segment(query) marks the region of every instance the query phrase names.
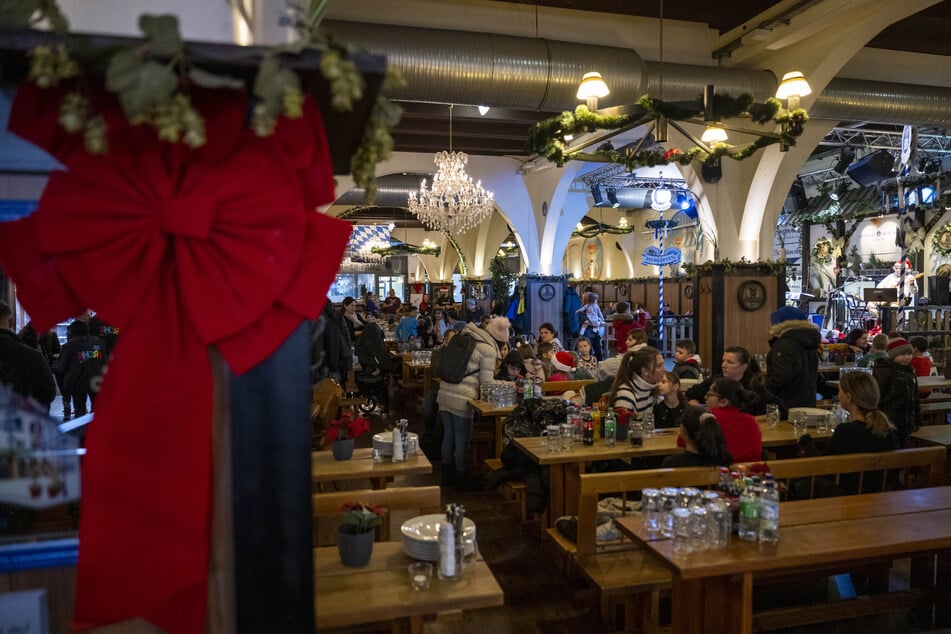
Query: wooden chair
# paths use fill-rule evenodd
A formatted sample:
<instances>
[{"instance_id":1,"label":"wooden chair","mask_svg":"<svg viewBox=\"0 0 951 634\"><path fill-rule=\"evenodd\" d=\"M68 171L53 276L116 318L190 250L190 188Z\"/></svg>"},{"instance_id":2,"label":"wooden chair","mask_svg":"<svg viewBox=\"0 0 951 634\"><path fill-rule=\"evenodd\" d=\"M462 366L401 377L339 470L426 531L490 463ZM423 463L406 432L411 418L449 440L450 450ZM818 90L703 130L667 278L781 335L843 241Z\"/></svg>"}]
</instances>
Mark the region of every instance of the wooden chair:
<instances>
[{"instance_id":1,"label":"wooden chair","mask_svg":"<svg viewBox=\"0 0 951 634\"><path fill-rule=\"evenodd\" d=\"M312 448L319 449L324 445L327 426L329 422L338 418L340 414L340 407L343 394L341 386L331 378L326 377L314 385L312 396L311 419L313 429Z\"/></svg>"},{"instance_id":2,"label":"wooden chair","mask_svg":"<svg viewBox=\"0 0 951 634\"><path fill-rule=\"evenodd\" d=\"M312 494L314 518L317 519L344 515L340 508L345 503L359 501L383 507L389 512L406 509L418 509L421 514L438 513L441 509L441 494L439 486L428 486L424 487L398 487L375 490L370 489L321 493ZM383 521L377 534L377 541L389 541L391 537L390 516ZM317 524L315 520L315 543L319 544L316 528Z\"/></svg>"}]
</instances>

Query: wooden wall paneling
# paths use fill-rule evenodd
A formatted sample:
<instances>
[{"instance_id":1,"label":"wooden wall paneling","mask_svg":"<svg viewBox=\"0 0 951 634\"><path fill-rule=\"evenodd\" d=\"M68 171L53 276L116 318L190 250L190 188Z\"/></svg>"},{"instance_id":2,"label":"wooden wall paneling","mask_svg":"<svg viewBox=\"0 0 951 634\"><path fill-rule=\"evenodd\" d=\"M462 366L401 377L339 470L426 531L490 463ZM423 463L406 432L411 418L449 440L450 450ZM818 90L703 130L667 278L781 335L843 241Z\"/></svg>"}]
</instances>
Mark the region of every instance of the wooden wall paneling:
<instances>
[{"instance_id":1,"label":"wooden wall paneling","mask_svg":"<svg viewBox=\"0 0 951 634\"><path fill-rule=\"evenodd\" d=\"M75 566L61 566L63 567L43 568L0 573L0 593L39 589L47 590L48 626L50 634L68 634L75 596L75 584L76 570ZM16 628L9 630L13 632Z\"/></svg>"},{"instance_id":2,"label":"wooden wall paneling","mask_svg":"<svg viewBox=\"0 0 951 634\"><path fill-rule=\"evenodd\" d=\"M778 289L776 277L754 276L724 276L724 299L723 334L725 346L743 346L753 354L766 354L769 350L770 313L775 309L775 300ZM759 281L766 287L767 299L763 307L756 311L748 311L740 306L737 295L742 284L751 280Z\"/></svg>"},{"instance_id":3,"label":"wooden wall paneling","mask_svg":"<svg viewBox=\"0 0 951 634\"><path fill-rule=\"evenodd\" d=\"M558 331L562 342L566 341L563 334L564 326L564 317L563 313L565 288L563 282L559 280L551 281L529 279L526 283L526 292L529 299L529 305L531 332L537 334L539 326L543 323L548 322L552 323ZM549 301L544 301L538 296L539 289L545 284L549 284L555 289L555 296ZM579 297L583 296L580 291L586 284L578 284L575 289L579 291Z\"/></svg>"}]
</instances>

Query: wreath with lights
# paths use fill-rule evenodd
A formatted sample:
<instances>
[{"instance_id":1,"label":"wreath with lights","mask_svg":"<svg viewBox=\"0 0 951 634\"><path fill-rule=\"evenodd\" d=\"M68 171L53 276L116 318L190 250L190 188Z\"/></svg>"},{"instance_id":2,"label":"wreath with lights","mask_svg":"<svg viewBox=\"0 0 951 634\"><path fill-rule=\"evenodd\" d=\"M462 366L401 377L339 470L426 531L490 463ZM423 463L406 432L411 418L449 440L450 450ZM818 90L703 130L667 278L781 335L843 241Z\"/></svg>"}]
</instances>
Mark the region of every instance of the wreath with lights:
<instances>
[{"instance_id":1,"label":"wreath with lights","mask_svg":"<svg viewBox=\"0 0 951 634\"><path fill-rule=\"evenodd\" d=\"M722 120L746 114L755 123L761 125L772 122L781 126L778 134L763 134L745 146L733 146L727 143L715 143L708 147L695 146L687 149L653 147L641 150L628 149L621 152L604 146L594 153L598 160L624 165L631 172L640 167L649 167L674 163L686 166L696 159L707 165L717 165L723 156L739 161L745 160L762 148L777 143L787 147L794 146L809 118L806 109L784 110L777 98L769 98L763 103L755 103L752 95L745 93L735 98L727 94L715 94L713 107L716 120ZM686 107L643 95L637 103L642 113L616 116L593 113L584 105L537 123L530 132L528 146L530 152L543 156L560 167L573 159L582 159L586 156L581 150L569 151L566 139L577 134L632 126L646 119L664 118L675 121L687 121L703 113L702 97Z\"/></svg>"},{"instance_id":2,"label":"wreath with lights","mask_svg":"<svg viewBox=\"0 0 951 634\"><path fill-rule=\"evenodd\" d=\"M820 264L826 265L832 262L833 258L832 254L834 246L830 240L826 238L820 238L813 247L812 252L815 261Z\"/></svg>"},{"instance_id":3,"label":"wreath with lights","mask_svg":"<svg viewBox=\"0 0 951 634\"><path fill-rule=\"evenodd\" d=\"M932 252L937 255L947 258L951 258L951 221L938 228L933 235L932 240Z\"/></svg>"}]
</instances>

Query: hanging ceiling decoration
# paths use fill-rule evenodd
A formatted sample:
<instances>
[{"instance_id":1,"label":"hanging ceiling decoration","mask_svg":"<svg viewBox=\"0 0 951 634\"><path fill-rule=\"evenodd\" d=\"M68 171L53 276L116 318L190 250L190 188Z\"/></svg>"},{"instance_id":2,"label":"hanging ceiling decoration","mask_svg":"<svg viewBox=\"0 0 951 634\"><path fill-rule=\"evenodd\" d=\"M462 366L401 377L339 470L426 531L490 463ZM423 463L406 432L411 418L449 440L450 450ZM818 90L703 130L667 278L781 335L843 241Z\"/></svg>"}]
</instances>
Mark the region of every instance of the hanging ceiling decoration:
<instances>
[{"instance_id":1,"label":"hanging ceiling decoration","mask_svg":"<svg viewBox=\"0 0 951 634\"><path fill-rule=\"evenodd\" d=\"M453 152L452 147L452 104L449 113L450 130L449 151L438 152L433 159L437 169L430 189L423 180L418 192L410 192L408 202L408 209L417 216L422 223L431 229L441 231L450 235L457 235L463 233L487 220L495 209L492 192L486 191L481 185L481 181L474 182L465 170L469 155L462 152Z\"/></svg>"}]
</instances>

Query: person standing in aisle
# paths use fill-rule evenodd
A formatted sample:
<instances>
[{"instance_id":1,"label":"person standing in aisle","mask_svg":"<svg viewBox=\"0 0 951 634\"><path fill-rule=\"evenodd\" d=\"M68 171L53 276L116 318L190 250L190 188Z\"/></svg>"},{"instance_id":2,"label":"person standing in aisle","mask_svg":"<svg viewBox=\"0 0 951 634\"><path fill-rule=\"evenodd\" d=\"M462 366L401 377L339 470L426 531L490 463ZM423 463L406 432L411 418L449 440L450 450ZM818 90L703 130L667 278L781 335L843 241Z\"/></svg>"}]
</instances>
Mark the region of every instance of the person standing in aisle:
<instances>
[{"instance_id":1,"label":"person standing in aisle","mask_svg":"<svg viewBox=\"0 0 951 634\"><path fill-rule=\"evenodd\" d=\"M579 316L580 336L588 338L593 352L598 361L603 360L603 356L601 330L605 322L604 316L598 304L598 295L592 292L585 294L585 304L579 311Z\"/></svg>"},{"instance_id":2,"label":"person standing in aisle","mask_svg":"<svg viewBox=\"0 0 951 634\"><path fill-rule=\"evenodd\" d=\"M819 328L801 311L793 307L785 306L773 312L770 317L772 326L770 330L770 350L767 356L767 369L766 388L783 402L787 408L800 407L816 407L816 389L818 377L818 352L821 340Z\"/></svg>"},{"instance_id":3,"label":"person standing in aisle","mask_svg":"<svg viewBox=\"0 0 951 634\"><path fill-rule=\"evenodd\" d=\"M440 482L441 486L458 486L464 489L469 488L469 446L472 430L474 411L469 402L479 398L479 385L493 383L497 363L503 341L495 338L486 330L470 323L463 328L462 333L474 338L475 344L466 366L466 376L458 383L440 382L436 399L439 406L440 416L444 431L441 453L442 472ZM509 325L507 318L498 318L499 330L507 333Z\"/></svg>"},{"instance_id":4,"label":"person standing in aisle","mask_svg":"<svg viewBox=\"0 0 951 634\"><path fill-rule=\"evenodd\" d=\"M67 333L68 341L62 348L60 356L55 365L54 370L61 379L65 402L65 395L69 395L72 401L74 415L78 417L87 414L87 398L93 403L98 392L105 362L105 344L97 337L90 335L88 322L76 320L70 324Z\"/></svg>"},{"instance_id":5,"label":"person standing in aisle","mask_svg":"<svg viewBox=\"0 0 951 634\"><path fill-rule=\"evenodd\" d=\"M41 352L24 344L13 330L14 320L12 311L6 302L0 301L0 382L8 385L18 394L32 397L48 410L56 394L56 384L48 363Z\"/></svg>"}]
</instances>

